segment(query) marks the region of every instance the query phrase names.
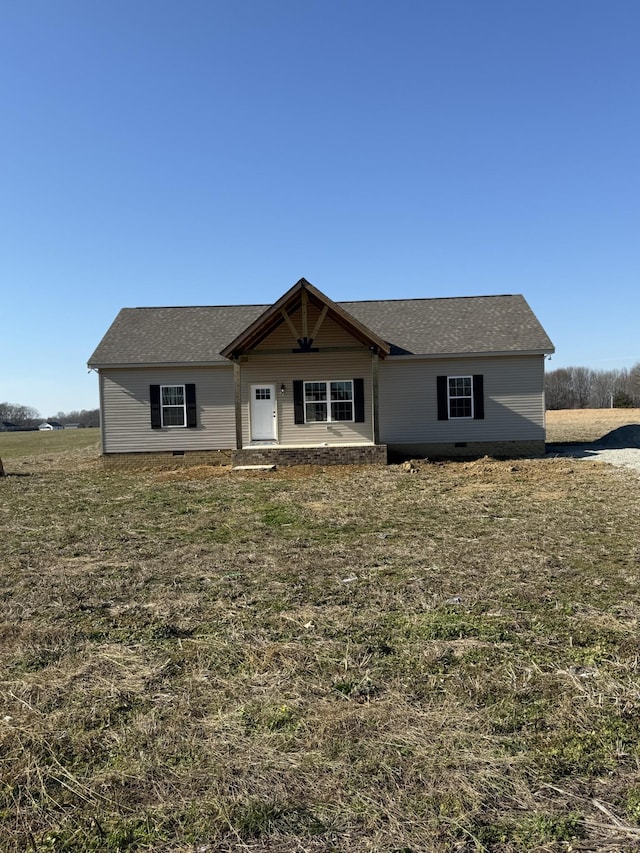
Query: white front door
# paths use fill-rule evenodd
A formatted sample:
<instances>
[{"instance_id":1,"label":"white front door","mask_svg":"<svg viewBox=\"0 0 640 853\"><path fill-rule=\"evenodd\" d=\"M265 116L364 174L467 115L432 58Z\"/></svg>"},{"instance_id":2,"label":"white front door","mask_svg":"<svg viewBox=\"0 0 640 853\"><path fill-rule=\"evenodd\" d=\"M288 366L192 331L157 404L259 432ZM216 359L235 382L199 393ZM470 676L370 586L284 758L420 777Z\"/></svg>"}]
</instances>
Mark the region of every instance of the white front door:
<instances>
[{"instance_id":1,"label":"white front door","mask_svg":"<svg viewBox=\"0 0 640 853\"><path fill-rule=\"evenodd\" d=\"M252 385L250 389L250 408L251 440L274 440L277 436L277 414L275 385Z\"/></svg>"}]
</instances>

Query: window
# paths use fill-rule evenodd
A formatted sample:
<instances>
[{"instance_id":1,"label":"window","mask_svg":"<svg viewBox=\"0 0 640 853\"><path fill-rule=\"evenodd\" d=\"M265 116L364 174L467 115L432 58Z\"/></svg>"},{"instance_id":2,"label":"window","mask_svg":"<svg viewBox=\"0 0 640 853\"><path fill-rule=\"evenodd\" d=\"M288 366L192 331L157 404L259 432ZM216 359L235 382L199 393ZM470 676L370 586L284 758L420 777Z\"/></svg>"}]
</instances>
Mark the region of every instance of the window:
<instances>
[{"instance_id":1,"label":"window","mask_svg":"<svg viewBox=\"0 0 640 853\"><path fill-rule=\"evenodd\" d=\"M353 383L350 379L340 381L317 381L304 383L305 422L354 421L353 406Z\"/></svg>"},{"instance_id":2,"label":"window","mask_svg":"<svg viewBox=\"0 0 640 853\"><path fill-rule=\"evenodd\" d=\"M316 423L349 422L361 423L365 422L364 391L364 380L360 378L345 380L335 380L309 381L293 380L294 404L294 420L295 424Z\"/></svg>"},{"instance_id":3,"label":"window","mask_svg":"<svg viewBox=\"0 0 640 853\"><path fill-rule=\"evenodd\" d=\"M174 386L161 386L161 422L163 427L181 427L185 426L186 420L185 387L182 385Z\"/></svg>"},{"instance_id":4,"label":"window","mask_svg":"<svg viewBox=\"0 0 640 853\"><path fill-rule=\"evenodd\" d=\"M484 419L484 388L483 375L474 375L470 376L437 376L437 403L439 420L460 419Z\"/></svg>"},{"instance_id":5,"label":"window","mask_svg":"<svg viewBox=\"0 0 640 853\"><path fill-rule=\"evenodd\" d=\"M184 427L193 428L197 427L197 414L195 388L195 384L187 383L183 385L151 385L149 390L150 394L151 425L153 429Z\"/></svg>"},{"instance_id":6,"label":"window","mask_svg":"<svg viewBox=\"0 0 640 853\"><path fill-rule=\"evenodd\" d=\"M462 377L448 377L448 408L449 418L469 418L473 417L473 402L472 379L471 375Z\"/></svg>"}]
</instances>

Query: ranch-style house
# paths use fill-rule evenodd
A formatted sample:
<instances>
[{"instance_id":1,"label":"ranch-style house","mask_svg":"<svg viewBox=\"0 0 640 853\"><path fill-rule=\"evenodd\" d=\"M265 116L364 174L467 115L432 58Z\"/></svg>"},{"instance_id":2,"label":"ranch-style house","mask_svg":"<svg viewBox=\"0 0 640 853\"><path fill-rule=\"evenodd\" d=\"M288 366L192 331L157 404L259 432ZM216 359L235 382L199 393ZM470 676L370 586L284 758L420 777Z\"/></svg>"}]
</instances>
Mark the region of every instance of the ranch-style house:
<instances>
[{"instance_id":1,"label":"ranch-style house","mask_svg":"<svg viewBox=\"0 0 640 853\"><path fill-rule=\"evenodd\" d=\"M102 444L104 459L139 461L185 457L182 462L232 461L236 464L367 463L401 457L528 456L545 452L544 360L555 348L522 295L335 302L303 278L271 305L122 308L87 364L99 374Z\"/></svg>"}]
</instances>

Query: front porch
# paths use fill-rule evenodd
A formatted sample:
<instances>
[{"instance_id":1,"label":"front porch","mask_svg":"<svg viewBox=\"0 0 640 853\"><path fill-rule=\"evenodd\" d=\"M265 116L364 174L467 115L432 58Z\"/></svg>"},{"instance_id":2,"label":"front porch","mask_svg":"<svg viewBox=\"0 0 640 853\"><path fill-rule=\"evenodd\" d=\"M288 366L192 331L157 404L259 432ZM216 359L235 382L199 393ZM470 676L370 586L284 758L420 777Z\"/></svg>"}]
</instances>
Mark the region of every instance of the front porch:
<instances>
[{"instance_id":1,"label":"front porch","mask_svg":"<svg viewBox=\"0 0 640 853\"><path fill-rule=\"evenodd\" d=\"M318 446L301 446L255 445L232 451L232 462L233 466L248 465L268 465L273 464L281 466L308 465L387 465L387 445L367 443L369 444L353 444Z\"/></svg>"}]
</instances>

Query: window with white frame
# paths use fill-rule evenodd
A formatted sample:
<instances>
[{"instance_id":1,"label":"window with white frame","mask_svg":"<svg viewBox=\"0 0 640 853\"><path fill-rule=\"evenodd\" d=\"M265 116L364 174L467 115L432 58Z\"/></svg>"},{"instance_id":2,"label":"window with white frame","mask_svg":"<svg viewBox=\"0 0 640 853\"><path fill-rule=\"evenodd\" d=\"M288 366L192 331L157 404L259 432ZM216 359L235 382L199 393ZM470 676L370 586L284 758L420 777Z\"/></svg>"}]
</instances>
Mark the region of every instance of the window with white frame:
<instances>
[{"instance_id":1,"label":"window with white frame","mask_svg":"<svg viewBox=\"0 0 640 853\"><path fill-rule=\"evenodd\" d=\"M473 380L472 376L448 376L448 414L449 418L474 418L473 403Z\"/></svg>"},{"instance_id":2,"label":"window with white frame","mask_svg":"<svg viewBox=\"0 0 640 853\"><path fill-rule=\"evenodd\" d=\"M164 385L160 387L161 403L161 415L163 427L185 427L187 422L186 415L186 398L184 385Z\"/></svg>"},{"instance_id":3,"label":"window with white frame","mask_svg":"<svg viewBox=\"0 0 640 853\"><path fill-rule=\"evenodd\" d=\"M321 422L354 421L354 397L352 380L336 380L332 381L304 381L304 406L305 422Z\"/></svg>"}]
</instances>

